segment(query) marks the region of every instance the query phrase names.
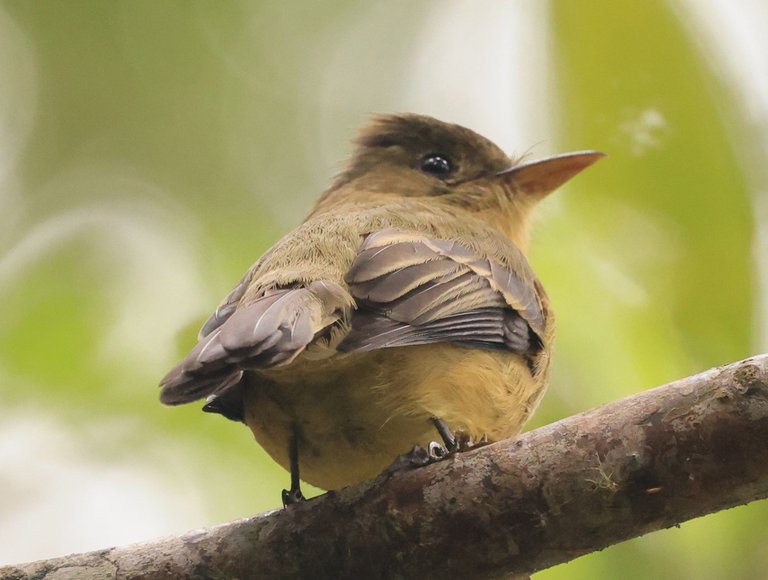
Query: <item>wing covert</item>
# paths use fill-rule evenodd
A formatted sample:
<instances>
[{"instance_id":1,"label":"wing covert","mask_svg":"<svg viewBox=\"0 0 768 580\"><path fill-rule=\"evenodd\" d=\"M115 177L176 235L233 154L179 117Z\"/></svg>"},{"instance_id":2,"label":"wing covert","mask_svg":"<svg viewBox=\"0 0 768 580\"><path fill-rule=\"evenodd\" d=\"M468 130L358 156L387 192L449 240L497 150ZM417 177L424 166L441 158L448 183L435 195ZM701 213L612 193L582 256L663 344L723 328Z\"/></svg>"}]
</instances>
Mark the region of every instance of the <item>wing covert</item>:
<instances>
[{"instance_id":1,"label":"wing covert","mask_svg":"<svg viewBox=\"0 0 768 580\"><path fill-rule=\"evenodd\" d=\"M325 280L317 280L305 286L271 289L244 305L238 298L230 303L230 298L239 292L241 298L246 290L235 290L203 328L200 340L184 360L161 381L161 401L167 404L179 404L222 393L239 383L243 370L271 367L290 363L331 326L347 317L353 299L339 284Z\"/></svg>"},{"instance_id":2,"label":"wing covert","mask_svg":"<svg viewBox=\"0 0 768 580\"><path fill-rule=\"evenodd\" d=\"M359 306L351 317L352 329L338 348L346 352L357 352L389 347L442 342L450 342L488 348L508 349L522 353L537 349L544 334L545 316L535 278L521 253L512 246L510 250L519 252L520 272L486 257L460 243L392 229L386 229L369 235L365 240L345 279Z\"/></svg>"}]
</instances>

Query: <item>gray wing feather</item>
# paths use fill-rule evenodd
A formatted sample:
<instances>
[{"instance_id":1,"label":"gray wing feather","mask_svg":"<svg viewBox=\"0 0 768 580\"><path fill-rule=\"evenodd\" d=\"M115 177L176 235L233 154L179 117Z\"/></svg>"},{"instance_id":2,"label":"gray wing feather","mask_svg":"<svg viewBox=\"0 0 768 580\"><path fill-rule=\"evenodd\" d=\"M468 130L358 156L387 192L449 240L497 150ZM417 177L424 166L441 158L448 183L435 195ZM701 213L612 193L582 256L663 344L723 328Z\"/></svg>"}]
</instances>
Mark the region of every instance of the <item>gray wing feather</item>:
<instances>
[{"instance_id":1,"label":"gray wing feather","mask_svg":"<svg viewBox=\"0 0 768 580\"><path fill-rule=\"evenodd\" d=\"M435 279L449 280L453 277L459 276L463 273L458 265L447 260L434 260L411 266L407 266L390 273L383 279L374 279L367 282L356 283L356 287L361 297L370 301L384 303L393 301L413 290Z\"/></svg>"},{"instance_id":2,"label":"gray wing feather","mask_svg":"<svg viewBox=\"0 0 768 580\"><path fill-rule=\"evenodd\" d=\"M522 275L494 260L480 256L470 248L454 241L434 239L421 235L389 229L369 235L365 240L345 279L358 303L358 309L351 317L352 328L338 348L346 352L357 352L389 347L442 342L452 342L489 348L503 348L526 353L538 347L545 326L544 313L530 270Z\"/></svg>"},{"instance_id":3,"label":"gray wing feather","mask_svg":"<svg viewBox=\"0 0 768 580\"><path fill-rule=\"evenodd\" d=\"M375 247L361 251L349 271L348 276L358 281L363 282L374 279L404 267L422 263L434 258L434 253L422 244L415 242L405 242L382 247Z\"/></svg>"},{"instance_id":4,"label":"gray wing feather","mask_svg":"<svg viewBox=\"0 0 768 580\"><path fill-rule=\"evenodd\" d=\"M273 289L245 305L239 304L212 330L202 338L182 362L162 380L161 400L167 404L180 404L221 392L237 383L244 369L266 368L291 362L311 343L332 325L346 318L353 299L341 286L329 281L316 281L307 286Z\"/></svg>"},{"instance_id":5,"label":"gray wing feather","mask_svg":"<svg viewBox=\"0 0 768 580\"><path fill-rule=\"evenodd\" d=\"M233 314L249 285L252 273L249 270L236 286L224 300L210 318L204 324L199 333L199 338L203 338L219 327Z\"/></svg>"}]
</instances>

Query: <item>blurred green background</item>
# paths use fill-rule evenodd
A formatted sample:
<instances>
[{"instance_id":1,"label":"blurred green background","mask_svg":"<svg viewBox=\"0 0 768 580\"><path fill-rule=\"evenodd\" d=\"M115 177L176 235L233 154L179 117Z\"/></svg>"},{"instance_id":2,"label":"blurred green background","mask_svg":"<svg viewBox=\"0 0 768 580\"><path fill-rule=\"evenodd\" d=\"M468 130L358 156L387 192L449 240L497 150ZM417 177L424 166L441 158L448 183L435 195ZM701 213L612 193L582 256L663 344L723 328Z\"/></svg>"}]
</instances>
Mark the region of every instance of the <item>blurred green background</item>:
<instances>
[{"instance_id":1,"label":"blurred green background","mask_svg":"<svg viewBox=\"0 0 768 580\"><path fill-rule=\"evenodd\" d=\"M169 409L158 405L156 383L192 343L195 329L260 254L302 218L349 151L348 140L371 112L414 111L470 126L512 153L540 155L594 147L611 155L542 204L530 259L553 299L560 325L553 383L532 427L704 369L768 350L768 232L768 43L768 7L757 1L584 1L321 2L107 1L32 2L0 1L0 564L136 541L276 509L288 475L269 460L244 427L201 412L198 405ZM641 538L541 573L536 578L761 578L768 563L768 506L762 501Z\"/></svg>"}]
</instances>

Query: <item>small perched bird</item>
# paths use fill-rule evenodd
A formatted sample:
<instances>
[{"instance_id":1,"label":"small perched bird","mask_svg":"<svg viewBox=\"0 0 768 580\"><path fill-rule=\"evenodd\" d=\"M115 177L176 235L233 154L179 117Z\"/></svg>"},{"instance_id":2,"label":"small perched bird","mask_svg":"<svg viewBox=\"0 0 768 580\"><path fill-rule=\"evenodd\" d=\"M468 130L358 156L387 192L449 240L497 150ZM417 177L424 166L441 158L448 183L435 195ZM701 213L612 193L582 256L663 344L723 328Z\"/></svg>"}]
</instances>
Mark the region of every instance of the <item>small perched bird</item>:
<instances>
[{"instance_id":1,"label":"small perched bird","mask_svg":"<svg viewBox=\"0 0 768 580\"><path fill-rule=\"evenodd\" d=\"M334 489L375 476L402 454L417 445L427 449L438 434L451 452L463 441L496 440L516 435L537 406L546 386L555 330L549 299L526 259L531 209L545 196L604 155L594 151L571 153L528 163L511 159L493 143L467 128L414 114L378 116L361 132L349 164L322 195L304 222L274 245L248 271L202 328L197 346L162 381L161 401L172 406L207 397L205 409L245 423L268 453L291 473L291 489L283 492L284 504L301 500L300 479L322 488Z\"/></svg>"}]
</instances>

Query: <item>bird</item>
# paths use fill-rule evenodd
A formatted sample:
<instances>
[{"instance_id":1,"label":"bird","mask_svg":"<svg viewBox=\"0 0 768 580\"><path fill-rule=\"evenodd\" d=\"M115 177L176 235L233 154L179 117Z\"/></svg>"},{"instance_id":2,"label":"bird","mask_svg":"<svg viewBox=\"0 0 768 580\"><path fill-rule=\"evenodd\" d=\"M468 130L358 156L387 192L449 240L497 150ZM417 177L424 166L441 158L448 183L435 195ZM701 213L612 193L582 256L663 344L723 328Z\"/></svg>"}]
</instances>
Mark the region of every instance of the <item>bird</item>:
<instances>
[{"instance_id":1,"label":"bird","mask_svg":"<svg viewBox=\"0 0 768 580\"><path fill-rule=\"evenodd\" d=\"M463 443L500 440L516 435L536 408L546 388L555 336L555 318L547 293L527 260L532 210L548 194L605 155L591 149L532 161L508 157L496 144L468 128L423 115L408 113L374 115L354 141L351 158L315 203L305 220L271 247L249 269L200 330L198 344L161 382L161 402L171 406L206 399L203 409L246 424L268 455L290 472L291 487L281 493L284 505L302 501L301 480L323 489L337 489L374 477L410 449L430 449L428 461L456 451Z\"/></svg>"}]
</instances>

